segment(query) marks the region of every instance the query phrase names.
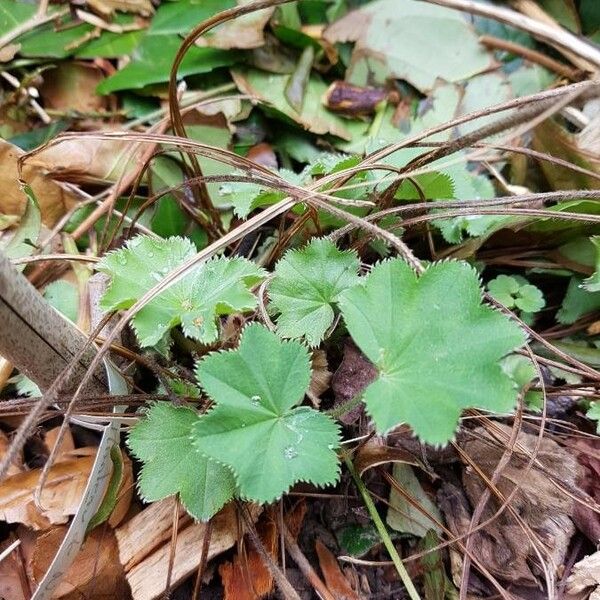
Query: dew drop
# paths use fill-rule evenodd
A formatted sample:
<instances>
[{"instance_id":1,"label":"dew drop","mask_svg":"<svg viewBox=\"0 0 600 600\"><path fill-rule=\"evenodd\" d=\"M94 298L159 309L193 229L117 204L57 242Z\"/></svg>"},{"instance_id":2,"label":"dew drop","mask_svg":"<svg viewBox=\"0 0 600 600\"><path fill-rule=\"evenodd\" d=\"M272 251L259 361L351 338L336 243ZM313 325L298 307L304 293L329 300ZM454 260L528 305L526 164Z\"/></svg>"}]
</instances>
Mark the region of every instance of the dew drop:
<instances>
[{"instance_id":1,"label":"dew drop","mask_svg":"<svg viewBox=\"0 0 600 600\"><path fill-rule=\"evenodd\" d=\"M261 402L261 398L259 395L255 395L251 397L251 401L254 406L260 406Z\"/></svg>"},{"instance_id":2,"label":"dew drop","mask_svg":"<svg viewBox=\"0 0 600 600\"><path fill-rule=\"evenodd\" d=\"M154 256L154 252L151 251L147 253L148 258L153 259L155 255Z\"/></svg>"},{"instance_id":3,"label":"dew drop","mask_svg":"<svg viewBox=\"0 0 600 600\"><path fill-rule=\"evenodd\" d=\"M191 311L193 307L193 305L190 299L186 299L181 302L181 308L185 311Z\"/></svg>"},{"instance_id":4,"label":"dew drop","mask_svg":"<svg viewBox=\"0 0 600 600\"><path fill-rule=\"evenodd\" d=\"M161 281L163 277L162 277L161 273L157 272L151 272L150 274L152 278L153 278L157 281Z\"/></svg>"},{"instance_id":5,"label":"dew drop","mask_svg":"<svg viewBox=\"0 0 600 600\"><path fill-rule=\"evenodd\" d=\"M289 446L284 449L283 454L286 459L290 460L295 458L298 456L298 452L294 446Z\"/></svg>"},{"instance_id":6,"label":"dew drop","mask_svg":"<svg viewBox=\"0 0 600 600\"><path fill-rule=\"evenodd\" d=\"M127 258L124 254L119 254L118 257L118 263L123 266L124 266L128 263Z\"/></svg>"},{"instance_id":7,"label":"dew drop","mask_svg":"<svg viewBox=\"0 0 600 600\"><path fill-rule=\"evenodd\" d=\"M247 427L246 426L246 423L242 423L241 426L243 428Z\"/></svg>"}]
</instances>

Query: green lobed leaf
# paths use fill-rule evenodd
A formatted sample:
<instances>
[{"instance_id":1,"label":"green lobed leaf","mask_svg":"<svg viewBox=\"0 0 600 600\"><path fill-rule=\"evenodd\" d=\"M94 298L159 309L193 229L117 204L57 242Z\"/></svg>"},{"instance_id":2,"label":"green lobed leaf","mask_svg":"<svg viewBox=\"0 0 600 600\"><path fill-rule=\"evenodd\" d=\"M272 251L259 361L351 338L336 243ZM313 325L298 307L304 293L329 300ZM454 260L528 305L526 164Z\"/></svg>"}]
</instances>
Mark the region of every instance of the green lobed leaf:
<instances>
[{"instance_id":1,"label":"green lobed leaf","mask_svg":"<svg viewBox=\"0 0 600 600\"><path fill-rule=\"evenodd\" d=\"M310 346L317 345L323 338L327 329L332 325L335 315L334 308L341 292L359 283L358 273L360 265L356 252L339 250L332 242L326 239L315 239L302 249L288 251L275 267L273 280L268 291L272 305L279 314L277 321L278 333L284 337L296 338L304 337Z\"/></svg>"},{"instance_id":2,"label":"green lobed leaf","mask_svg":"<svg viewBox=\"0 0 600 600\"><path fill-rule=\"evenodd\" d=\"M142 498L147 501L156 501L178 493L186 510L197 519L205 521L209 519L217 512L232 498L235 491L235 485L232 473L228 468L198 453L194 447L190 436L194 424L198 422L199 417L195 411L186 407L176 407L167 402L160 402L150 407L143 419L130 431L127 443L133 454L144 463L137 483Z\"/></svg>"},{"instance_id":3,"label":"green lobed leaf","mask_svg":"<svg viewBox=\"0 0 600 600\"><path fill-rule=\"evenodd\" d=\"M205 343L210 343L218 337L216 317L238 311L252 310L256 304L256 298L248 289L264 277L264 270L244 258L227 258L219 257L210 260L193 269L182 279L160 294L137 313L131 320L141 346L151 346L157 344L169 330L178 325L182 326L184 334ZM127 242L126 247L106 254L96 268L111 276L111 284L101 300L102 309L109 311L129 308L169 273L195 254L195 247L190 240L178 237L155 239L145 236L139 236Z\"/></svg>"},{"instance_id":4,"label":"green lobed leaf","mask_svg":"<svg viewBox=\"0 0 600 600\"><path fill-rule=\"evenodd\" d=\"M542 291L534 285L528 283L525 278L517 276L500 275L487 283L487 287L490 294L501 303L508 308L517 308L527 313L536 313L546 305Z\"/></svg>"},{"instance_id":5,"label":"green lobed leaf","mask_svg":"<svg viewBox=\"0 0 600 600\"><path fill-rule=\"evenodd\" d=\"M574 323L582 316L600 309L600 292L591 292L584 289L582 277L573 276L570 281L564 298L562 302L561 307L556 316L558 322L564 325L570 325Z\"/></svg>"},{"instance_id":6,"label":"green lobed leaf","mask_svg":"<svg viewBox=\"0 0 600 600\"><path fill-rule=\"evenodd\" d=\"M365 279L365 283L344 292L339 301L347 327L356 344L378 369L380 375L364 392L364 401L378 431L383 433L403 423L408 423L419 438L429 444L445 444L453 437L462 410L469 407L498 411L510 411L515 404L516 391L510 378L503 371L499 363L501 358L525 343L525 336L518 326L490 307L482 304L481 289L476 271L465 262L447 262L431 265L420 278L399 258L378 263Z\"/></svg>"},{"instance_id":7,"label":"green lobed leaf","mask_svg":"<svg viewBox=\"0 0 600 600\"><path fill-rule=\"evenodd\" d=\"M297 481L305 481L322 486L336 483L339 473L339 463L335 450L339 444L339 428L330 417L311 408L299 406L308 387L311 375L309 354L306 347L295 341L284 341L260 324L251 324L244 330L238 350L211 353L198 363L196 373L200 384L215 403L215 407L197 421L193 427L194 442L199 452L230 467L234 473L241 497L263 503L277 499Z\"/></svg>"}]
</instances>

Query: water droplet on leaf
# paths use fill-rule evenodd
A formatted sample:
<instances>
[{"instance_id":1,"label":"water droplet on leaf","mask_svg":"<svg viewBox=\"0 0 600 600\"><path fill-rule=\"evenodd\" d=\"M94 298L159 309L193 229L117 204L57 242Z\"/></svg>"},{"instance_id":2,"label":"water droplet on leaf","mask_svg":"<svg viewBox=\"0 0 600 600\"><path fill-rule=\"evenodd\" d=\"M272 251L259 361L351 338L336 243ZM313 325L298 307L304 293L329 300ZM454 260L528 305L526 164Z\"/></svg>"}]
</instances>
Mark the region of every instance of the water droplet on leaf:
<instances>
[{"instance_id":1,"label":"water droplet on leaf","mask_svg":"<svg viewBox=\"0 0 600 600\"><path fill-rule=\"evenodd\" d=\"M255 395L251 397L251 401L254 406L260 406L261 402L261 398L259 395Z\"/></svg>"},{"instance_id":2,"label":"water droplet on leaf","mask_svg":"<svg viewBox=\"0 0 600 600\"><path fill-rule=\"evenodd\" d=\"M298 456L298 452L294 446L289 446L284 449L283 453L285 458L289 460L296 458Z\"/></svg>"}]
</instances>

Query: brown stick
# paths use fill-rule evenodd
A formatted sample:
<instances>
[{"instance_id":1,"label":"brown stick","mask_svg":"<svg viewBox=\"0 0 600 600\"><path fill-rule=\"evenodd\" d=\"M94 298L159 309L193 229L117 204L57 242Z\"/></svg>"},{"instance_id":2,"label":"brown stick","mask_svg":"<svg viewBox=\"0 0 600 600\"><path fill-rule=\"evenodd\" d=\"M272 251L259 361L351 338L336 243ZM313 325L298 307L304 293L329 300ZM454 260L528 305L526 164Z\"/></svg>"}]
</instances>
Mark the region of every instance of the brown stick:
<instances>
[{"instance_id":1,"label":"brown stick","mask_svg":"<svg viewBox=\"0 0 600 600\"><path fill-rule=\"evenodd\" d=\"M314 570L300 549L296 541L283 522L282 524L283 532L287 550L302 573L320 597L324 600L335 600L332 594Z\"/></svg>"},{"instance_id":2,"label":"brown stick","mask_svg":"<svg viewBox=\"0 0 600 600\"><path fill-rule=\"evenodd\" d=\"M579 81L583 79L583 72L573 68L540 52L511 41L488 35L484 35L479 38L480 43L492 48L504 50L522 57L531 62L536 63L560 75L573 81Z\"/></svg>"}]
</instances>

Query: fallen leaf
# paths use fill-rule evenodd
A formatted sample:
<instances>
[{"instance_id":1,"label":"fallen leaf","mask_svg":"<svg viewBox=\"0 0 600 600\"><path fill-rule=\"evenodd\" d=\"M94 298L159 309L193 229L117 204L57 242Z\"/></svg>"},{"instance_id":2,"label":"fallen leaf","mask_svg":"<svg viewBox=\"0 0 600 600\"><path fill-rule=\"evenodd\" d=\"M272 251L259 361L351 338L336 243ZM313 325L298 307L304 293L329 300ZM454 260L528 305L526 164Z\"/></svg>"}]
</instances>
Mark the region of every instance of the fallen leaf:
<instances>
[{"instance_id":1,"label":"fallen leaf","mask_svg":"<svg viewBox=\"0 0 600 600\"><path fill-rule=\"evenodd\" d=\"M575 528L571 519L574 512L574 500L557 486L563 486L567 490L577 488L577 480L580 469L573 455L548 438L542 438L536 459L541 468L534 466L524 473L529 456L519 451L519 447L532 453L537 443L537 436L521 431L518 436L516 448L509 463L503 471L497 484L498 489L505 498L518 486L518 490L511 500L510 506L538 538L548 553L547 563L559 567L563 562ZM541 572L535 551L529 539L510 512L506 509L481 531L475 534L472 551L493 575L517 585L536 586ZM501 458L511 431L507 425L495 424L505 437L494 438L483 428L477 428L461 446L487 477L491 477ZM469 528L471 512L467 499L461 500L462 492L454 487L439 504L453 533L461 536ZM471 506L475 507L487 486L472 468L464 467L462 478L465 491ZM481 517L482 523L498 511L501 501L492 495Z\"/></svg>"},{"instance_id":2,"label":"fallen leaf","mask_svg":"<svg viewBox=\"0 0 600 600\"><path fill-rule=\"evenodd\" d=\"M572 448L581 468L579 473L578 484L596 503L600 505L600 440L576 438L569 441L569 448ZM573 519L579 530L595 545L600 544L600 516L593 507L584 502L576 502Z\"/></svg>"},{"instance_id":3,"label":"fallen leaf","mask_svg":"<svg viewBox=\"0 0 600 600\"><path fill-rule=\"evenodd\" d=\"M405 497L393 484L390 489L389 505L386 519L387 523L392 529L404 533L408 533L418 537L424 537L429 530L433 530L438 534L442 535L442 529L437 523L442 523L442 517L436 505L426 493L409 465L395 462L393 466L393 477L402 491L409 497ZM423 512L413 504L417 503Z\"/></svg>"},{"instance_id":4,"label":"fallen leaf","mask_svg":"<svg viewBox=\"0 0 600 600\"><path fill-rule=\"evenodd\" d=\"M139 14L143 16L150 16L154 11L152 4L150 0L86 0L87 3L92 10L106 17L110 17L117 11Z\"/></svg>"},{"instance_id":5,"label":"fallen leaf","mask_svg":"<svg viewBox=\"0 0 600 600\"><path fill-rule=\"evenodd\" d=\"M23 178L32 188L39 202L42 219L45 225L52 226L63 214L77 203L77 197L73 194L66 191L53 180L51 174L46 170L44 162L36 164L25 164L23 170ZM22 215L25 209L27 198L19 183L17 165L18 158L24 154L22 150L6 141L0 139L0 185L2 192L0 199L0 213L11 215Z\"/></svg>"},{"instance_id":6,"label":"fallen leaf","mask_svg":"<svg viewBox=\"0 0 600 600\"><path fill-rule=\"evenodd\" d=\"M349 582L344 575L335 556L318 538L315 542L315 549L318 556L320 568L324 578L327 587L336 600L361 600L361 596L351 587Z\"/></svg>"},{"instance_id":7,"label":"fallen leaf","mask_svg":"<svg viewBox=\"0 0 600 600\"><path fill-rule=\"evenodd\" d=\"M574 565L571 574L567 580L566 591L570 594L580 594L584 592L591 593L588 600L600 600L600 552L596 552L585 557Z\"/></svg>"},{"instance_id":8,"label":"fallen leaf","mask_svg":"<svg viewBox=\"0 0 600 600\"><path fill-rule=\"evenodd\" d=\"M377 376L377 369L362 353L351 340L347 340L344 346L344 352L342 362L332 377L332 388L335 395L334 407L340 406L362 393ZM361 404L339 418L345 424L351 424L364 412Z\"/></svg>"},{"instance_id":9,"label":"fallen leaf","mask_svg":"<svg viewBox=\"0 0 600 600\"><path fill-rule=\"evenodd\" d=\"M3 480L0 490L0 519L9 523L20 522L36 530L47 529L52 525L67 523L69 516L75 514L81 500L95 458L96 448L81 448L74 451L62 454L59 461L54 463L50 469L46 483L42 491L39 508L35 505L33 497L42 469L40 468L15 474Z\"/></svg>"},{"instance_id":10,"label":"fallen leaf","mask_svg":"<svg viewBox=\"0 0 600 600\"><path fill-rule=\"evenodd\" d=\"M172 503L170 513L166 516L167 532L165 543L156 548L156 522L150 521L146 530L150 538L145 538L153 550L143 559L126 572L126 576L135 600L152 600L164 596L170 553L170 533L172 521ZM171 582L174 587L198 569L200 560L206 526L204 523L194 523L182 529L180 528L175 549ZM208 560L226 551L236 543L244 530L239 523L234 504L229 504L212 519L212 531L208 554ZM122 562L124 545L131 547L131 538L120 536L117 529L120 556ZM260 508L250 504L251 519L256 520L260 512ZM130 521L143 522L145 510ZM130 526L129 531L135 535Z\"/></svg>"},{"instance_id":11,"label":"fallen leaf","mask_svg":"<svg viewBox=\"0 0 600 600\"><path fill-rule=\"evenodd\" d=\"M361 477L365 471L374 467L391 463L401 463L416 466L420 466L418 459L406 449L386 445L381 437L373 437L360 447L354 459L354 466Z\"/></svg>"},{"instance_id":12,"label":"fallen leaf","mask_svg":"<svg viewBox=\"0 0 600 600\"><path fill-rule=\"evenodd\" d=\"M309 394L313 403L317 408L320 403L320 397L329 387L332 375L328 368L327 354L319 348L312 351L311 362L311 378L309 386Z\"/></svg>"},{"instance_id":13,"label":"fallen leaf","mask_svg":"<svg viewBox=\"0 0 600 600\"><path fill-rule=\"evenodd\" d=\"M88 600L111 600L115 598L129 598L129 592L122 567L118 560L117 545L114 533L110 528L100 528L95 530L88 536L73 563L62 577L53 597L68 600L79 600L84 597ZM34 582L40 582L52 561L67 531L67 527L55 527L42 535L37 539L30 562L30 569Z\"/></svg>"},{"instance_id":14,"label":"fallen leaf","mask_svg":"<svg viewBox=\"0 0 600 600\"><path fill-rule=\"evenodd\" d=\"M438 78L453 82L465 79L483 71L493 65L491 55L479 44L477 35L461 13L447 8L413 0L379 0L351 12L328 27L323 35L330 43L356 41L346 80L357 85L365 85L369 80L381 85L388 78L405 79L422 92L431 91Z\"/></svg>"},{"instance_id":15,"label":"fallen leaf","mask_svg":"<svg viewBox=\"0 0 600 600\"><path fill-rule=\"evenodd\" d=\"M96 86L104 79L103 71L92 63L74 61L61 63L56 67L44 72L44 82L39 91L44 101L44 107L69 112L92 112L104 110L107 105L107 99L95 93Z\"/></svg>"},{"instance_id":16,"label":"fallen leaf","mask_svg":"<svg viewBox=\"0 0 600 600\"><path fill-rule=\"evenodd\" d=\"M600 152L596 146L595 152L592 148L580 146L578 135L571 133L555 119L546 119L535 128L531 147L537 151L547 153L594 172L600 175ZM539 165L551 186L554 190L569 189L600 189L600 181L596 178L544 161L540 161Z\"/></svg>"},{"instance_id":17,"label":"fallen leaf","mask_svg":"<svg viewBox=\"0 0 600 600\"><path fill-rule=\"evenodd\" d=\"M266 597L273 589L273 579L269 570L258 552L251 543L248 543L246 552L236 554L232 562L225 562L220 565L218 570L221 577L224 590L224 600L256 600ZM265 549L273 559L277 562L278 542L278 534L273 511L257 525L257 532Z\"/></svg>"},{"instance_id":18,"label":"fallen leaf","mask_svg":"<svg viewBox=\"0 0 600 600\"><path fill-rule=\"evenodd\" d=\"M7 475L11 476L22 472L23 468L23 461L22 454L20 453L12 462L9 466L7 471ZM6 454L10 446L10 442L7 436L4 432L0 430L0 458L3 458Z\"/></svg>"},{"instance_id":19,"label":"fallen leaf","mask_svg":"<svg viewBox=\"0 0 600 600\"><path fill-rule=\"evenodd\" d=\"M262 10L254 11L248 14L240 16L219 26L200 38L196 42L197 46L209 47L223 49L251 49L260 47L265 43L264 34L264 28L274 12L275 7L270 7ZM246 5L254 1L252 0L237 0L238 6Z\"/></svg>"},{"instance_id":20,"label":"fallen leaf","mask_svg":"<svg viewBox=\"0 0 600 600\"><path fill-rule=\"evenodd\" d=\"M313 75L307 83L302 111L298 112L289 104L285 97L285 88L291 75L285 75L269 73L255 69L236 69L232 73L235 82L240 91L255 97L265 103L269 109L274 109L313 133L320 135L329 133L346 140L351 140L351 134L342 118L335 114L328 111L322 106L321 99L327 88L326 84L319 78Z\"/></svg>"},{"instance_id":21,"label":"fallen leaf","mask_svg":"<svg viewBox=\"0 0 600 600\"><path fill-rule=\"evenodd\" d=\"M67 181L74 183L97 183L116 182L128 168L132 168L135 164L135 158L139 155L141 146L125 140L100 140L88 138L67 139L57 144L49 146L26 160L26 168L38 170L44 172L58 180ZM36 194L43 201L43 196Z\"/></svg>"}]
</instances>

